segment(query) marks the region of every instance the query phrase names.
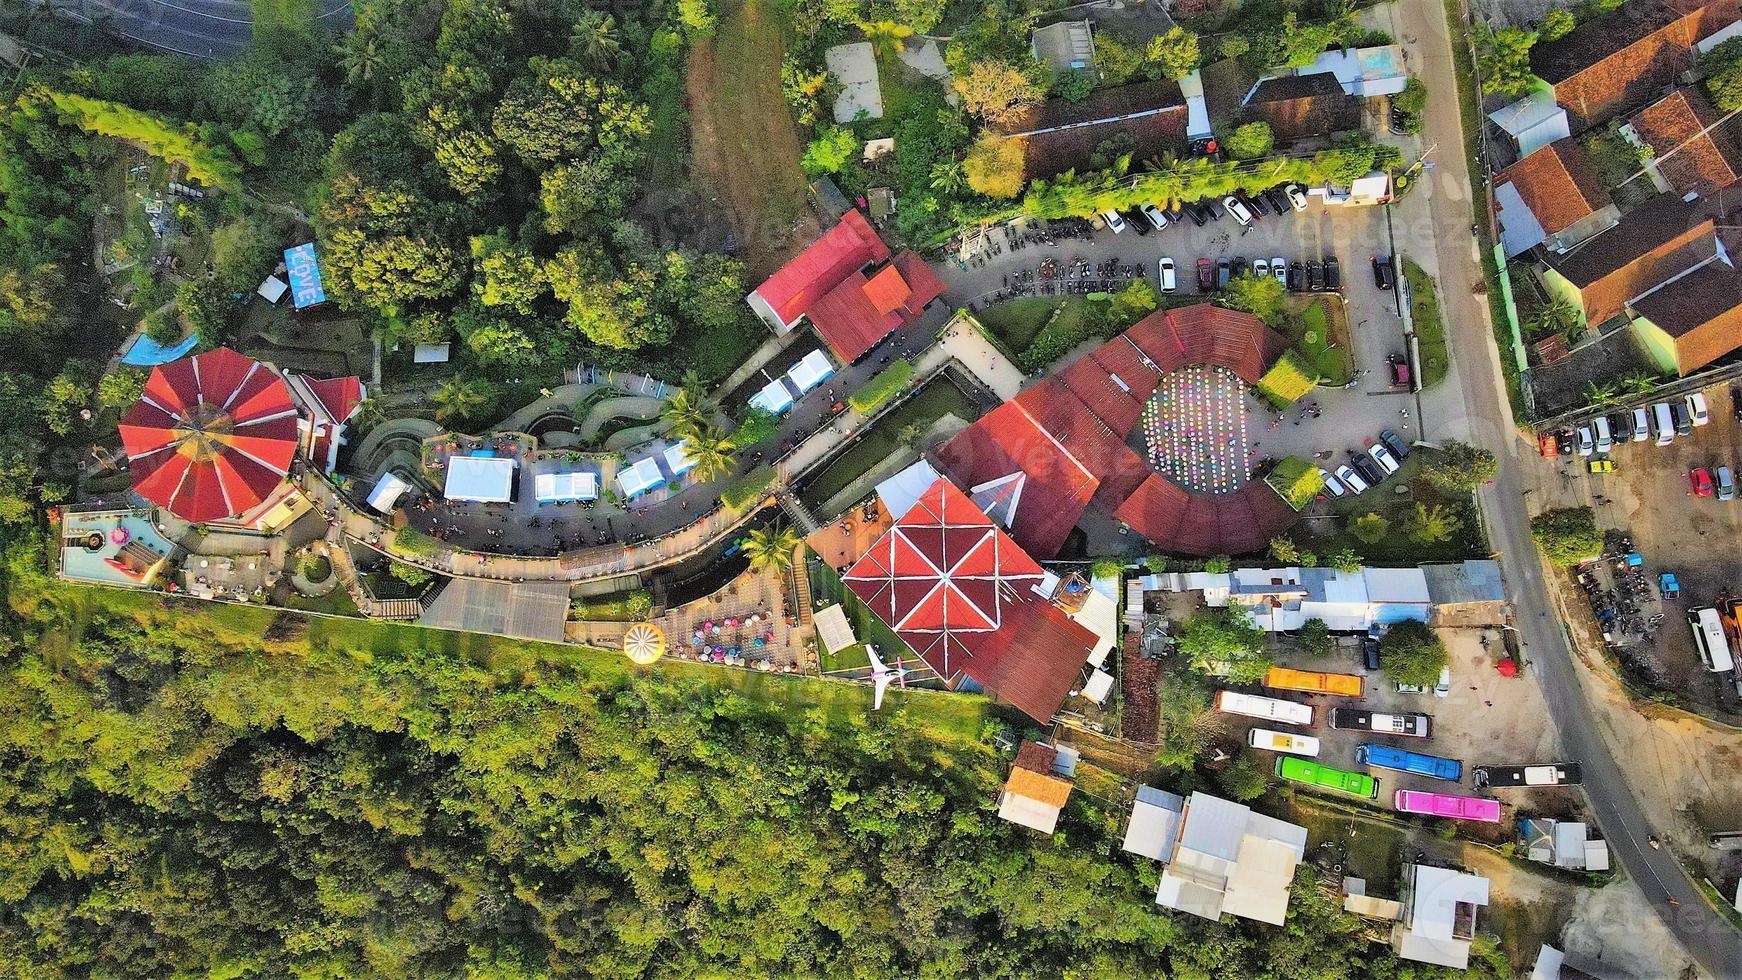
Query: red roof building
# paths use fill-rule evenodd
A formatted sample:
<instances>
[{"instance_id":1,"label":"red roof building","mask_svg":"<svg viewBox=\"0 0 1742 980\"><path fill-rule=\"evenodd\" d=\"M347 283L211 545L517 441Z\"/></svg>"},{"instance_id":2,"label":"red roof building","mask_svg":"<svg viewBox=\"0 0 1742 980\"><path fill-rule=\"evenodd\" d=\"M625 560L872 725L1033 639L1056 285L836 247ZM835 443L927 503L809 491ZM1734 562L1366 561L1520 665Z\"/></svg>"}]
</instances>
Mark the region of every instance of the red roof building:
<instances>
[{"instance_id":1,"label":"red roof building","mask_svg":"<svg viewBox=\"0 0 1742 980\"><path fill-rule=\"evenodd\" d=\"M1202 363L1226 368L1253 385L1286 349L1286 341L1250 314L1200 304L1152 314L1078 361L1040 381L937 448L933 455L940 468L968 488L974 502L1011 532L1012 538L1032 555L1056 556L1090 505L1095 504L1163 547L1185 552L1209 554L1250 552L1299 518L1261 481L1234 493L1217 495L1184 490L1157 476L1126 442L1163 375L1183 367ZM1225 518L1263 536L1254 547L1221 547L1245 542L1244 531L1210 532L1205 526ZM1266 493L1282 508L1270 508Z\"/></svg>"},{"instance_id":2,"label":"red roof building","mask_svg":"<svg viewBox=\"0 0 1742 980\"><path fill-rule=\"evenodd\" d=\"M1717 121L1721 118L1696 88L1680 88L1632 116L1627 123L1634 134L1652 150L1652 158L1647 165L1658 173L1676 194L1696 192L1708 196L1735 183L1742 175L1738 154L1729 132Z\"/></svg>"},{"instance_id":3,"label":"red roof building","mask_svg":"<svg viewBox=\"0 0 1742 980\"><path fill-rule=\"evenodd\" d=\"M895 329L917 316L921 310L944 293L944 285L919 256L909 250L893 256L860 211L848 210L841 221L752 292L746 301L777 334L786 334L807 316L821 337L846 364L857 360Z\"/></svg>"},{"instance_id":4,"label":"red roof building","mask_svg":"<svg viewBox=\"0 0 1742 980\"><path fill-rule=\"evenodd\" d=\"M1045 574L1036 562L949 480L940 478L847 572L843 581L942 678L953 685L964 675L1041 723L1049 721L1079 678L1097 637L1033 590Z\"/></svg>"},{"instance_id":5,"label":"red roof building","mask_svg":"<svg viewBox=\"0 0 1742 980\"><path fill-rule=\"evenodd\" d=\"M284 380L270 368L225 347L153 368L140 400L120 421L119 430L131 467L136 492L187 521L206 522L240 515L263 502L286 476L299 447L299 416Z\"/></svg>"}]
</instances>

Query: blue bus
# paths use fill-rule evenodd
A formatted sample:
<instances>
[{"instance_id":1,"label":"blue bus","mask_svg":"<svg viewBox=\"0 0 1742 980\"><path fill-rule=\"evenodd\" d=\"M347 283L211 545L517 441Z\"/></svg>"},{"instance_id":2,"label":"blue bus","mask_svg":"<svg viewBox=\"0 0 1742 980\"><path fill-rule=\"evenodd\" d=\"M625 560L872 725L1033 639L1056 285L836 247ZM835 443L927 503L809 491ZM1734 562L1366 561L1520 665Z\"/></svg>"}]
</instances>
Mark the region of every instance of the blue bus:
<instances>
[{"instance_id":1,"label":"blue bus","mask_svg":"<svg viewBox=\"0 0 1742 980\"><path fill-rule=\"evenodd\" d=\"M1459 761L1422 754L1383 745L1362 744L1356 748L1355 757L1357 763L1369 766L1392 769L1455 782L1461 779L1462 767Z\"/></svg>"}]
</instances>

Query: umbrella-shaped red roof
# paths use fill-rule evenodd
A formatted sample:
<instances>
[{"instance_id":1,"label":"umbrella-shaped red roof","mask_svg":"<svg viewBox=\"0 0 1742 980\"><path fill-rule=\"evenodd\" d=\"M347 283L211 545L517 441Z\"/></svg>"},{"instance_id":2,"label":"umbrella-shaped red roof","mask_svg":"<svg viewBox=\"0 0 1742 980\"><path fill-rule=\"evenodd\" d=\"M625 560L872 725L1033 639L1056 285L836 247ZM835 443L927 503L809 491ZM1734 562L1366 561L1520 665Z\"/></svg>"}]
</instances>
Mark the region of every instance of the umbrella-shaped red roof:
<instances>
[{"instance_id":1,"label":"umbrella-shaped red roof","mask_svg":"<svg viewBox=\"0 0 1742 980\"><path fill-rule=\"evenodd\" d=\"M287 474L298 447L297 415L286 382L271 368L229 349L221 348L153 368L140 401L122 418L119 428L138 494L195 523L240 515L261 503Z\"/></svg>"}]
</instances>

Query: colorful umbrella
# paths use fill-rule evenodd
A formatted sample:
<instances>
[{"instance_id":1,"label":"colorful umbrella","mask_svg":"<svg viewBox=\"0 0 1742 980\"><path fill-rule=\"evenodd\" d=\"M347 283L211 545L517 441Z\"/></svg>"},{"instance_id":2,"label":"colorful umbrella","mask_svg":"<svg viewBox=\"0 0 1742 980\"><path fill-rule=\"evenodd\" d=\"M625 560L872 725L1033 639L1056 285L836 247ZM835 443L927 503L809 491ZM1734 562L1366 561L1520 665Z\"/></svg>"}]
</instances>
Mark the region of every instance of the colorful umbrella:
<instances>
[{"instance_id":1,"label":"colorful umbrella","mask_svg":"<svg viewBox=\"0 0 1742 980\"><path fill-rule=\"evenodd\" d=\"M639 665L649 665L657 661L665 651L665 638L659 628L651 624L643 623L631 627L625 635L623 648L631 661Z\"/></svg>"}]
</instances>

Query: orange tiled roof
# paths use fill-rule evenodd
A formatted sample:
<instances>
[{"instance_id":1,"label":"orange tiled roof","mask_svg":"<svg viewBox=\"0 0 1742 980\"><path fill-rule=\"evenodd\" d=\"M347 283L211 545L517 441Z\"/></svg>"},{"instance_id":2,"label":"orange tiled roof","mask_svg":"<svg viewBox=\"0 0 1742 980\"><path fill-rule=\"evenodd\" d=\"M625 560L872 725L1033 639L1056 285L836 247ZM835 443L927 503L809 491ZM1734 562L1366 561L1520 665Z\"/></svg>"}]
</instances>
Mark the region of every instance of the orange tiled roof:
<instances>
[{"instance_id":1,"label":"orange tiled roof","mask_svg":"<svg viewBox=\"0 0 1742 980\"><path fill-rule=\"evenodd\" d=\"M1628 123L1660 160L1656 168L1679 194L1694 190L1709 192L1729 186L1737 180L1736 151L1728 133L1722 127L1701 133L1720 118L1697 91L1683 87L1634 115Z\"/></svg>"},{"instance_id":2,"label":"orange tiled roof","mask_svg":"<svg viewBox=\"0 0 1742 980\"><path fill-rule=\"evenodd\" d=\"M1072 789L1072 783L1059 777L1014 767L1005 787L1008 792L1054 807L1063 807Z\"/></svg>"},{"instance_id":3,"label":"orange tiled roof","mask_svg":"<svg viewBox=\"0 0 1742 980\"><path fill-rule=\"evenodd\" d=\"M1611 202L1598 177L1589 156L1575 138L1567 137L1542 147L1497 174L1493 180L1496 186L1510 182L1547 234L1555 235Z\"/></svg>"}]
</instances>

